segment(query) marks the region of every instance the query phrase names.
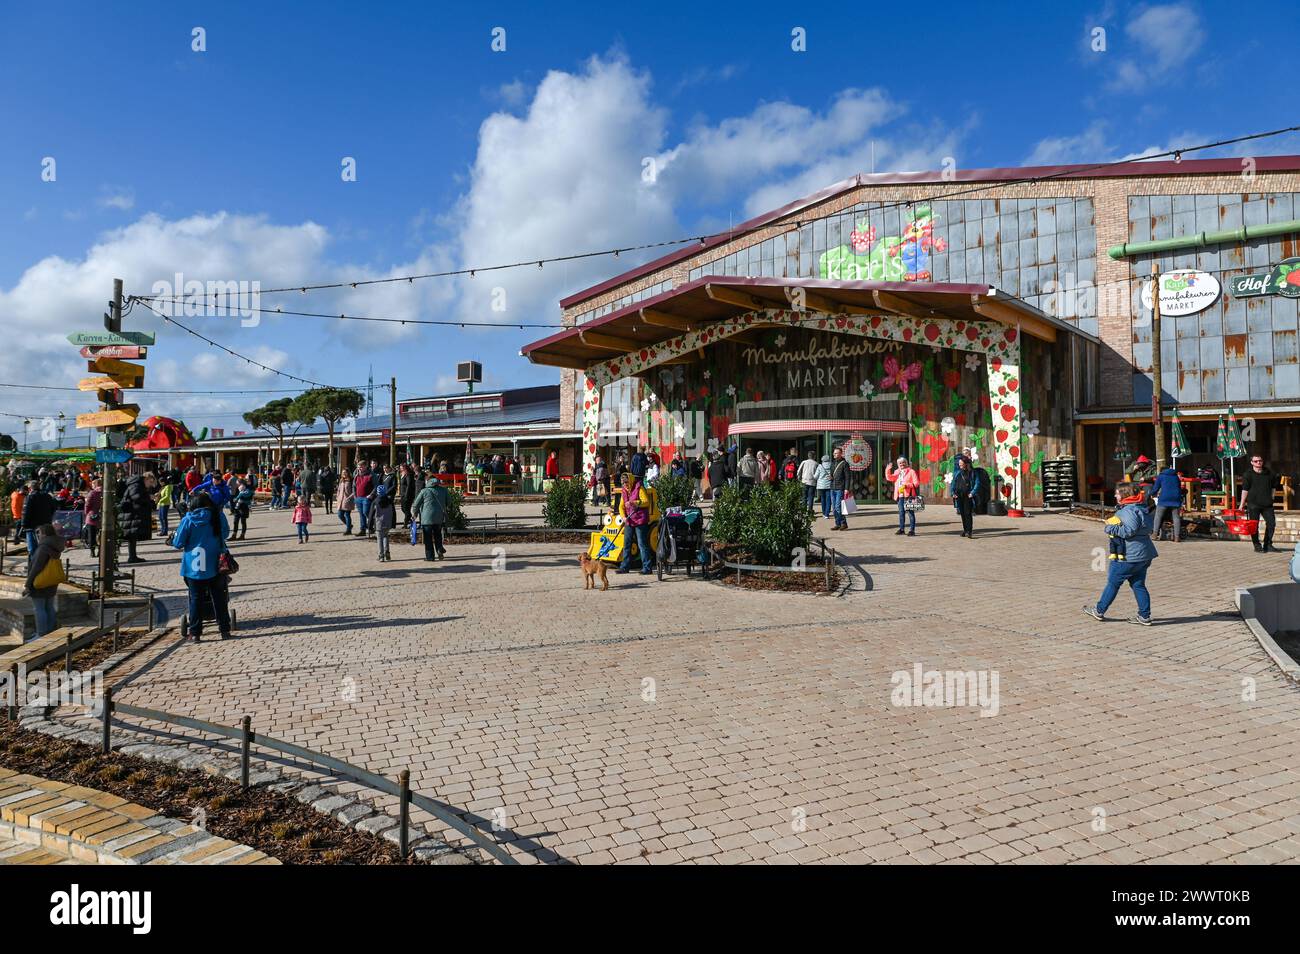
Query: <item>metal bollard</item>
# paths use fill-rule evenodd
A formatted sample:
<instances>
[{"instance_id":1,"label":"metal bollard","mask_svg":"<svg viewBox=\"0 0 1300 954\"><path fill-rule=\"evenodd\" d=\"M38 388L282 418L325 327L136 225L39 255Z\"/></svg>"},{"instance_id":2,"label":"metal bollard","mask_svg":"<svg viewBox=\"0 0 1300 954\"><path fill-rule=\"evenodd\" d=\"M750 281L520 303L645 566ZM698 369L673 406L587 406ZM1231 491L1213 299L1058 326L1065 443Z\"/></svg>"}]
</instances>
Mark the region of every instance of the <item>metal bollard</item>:
<instances>
[{"instance_id":1,"label":"metal bollard","mask_svg":"<svg viewBox=\"0 0 1300 954\"><path fill-rule=\"evenodd\" d=\"M400 793L399 798L399 847L400 857L404 860L408 857L409 845L410 781L410 769L401 771L399 778Z\"/></svg>"},{"instance_id":2,"label":"metal bollard","mask_svg":"<svg viewBox=\"0 0 1300 954\"><path fill-rule=\"evenodd\" d=\"M102 593L99 600L98 619L98 626L97 628L101 633L105 627L105 603Z\"/></svg>"},{"instance_id":3,"label":"metal bollard","mask_svg":"<svg viewBox=\"0 0 1300 954\"><path fill-rule=\"evenodd\" d=\"M66 674L70 674L72 670L71 664L72 658L72 637L70 634L65 637L65 657L64 662Z\"/></svg>"},{"instance_id":4,"label":"metal bollard","mask_svg":"<svg viewBox=\"0 0 1300 954\"><path fill-rule=\"evenodd\" d=\"M121 611L115 611L114 616L114 625L112 641L112 649L115 654L118 649L121 621Z\"/></svg>"},{"instance_id":5,"label":"metal bollard","mask_svg":"<svg viewBox=\"0 0 1300 954\"><path fill-rule=\"evenodd\" d=\"M17 702L19 693L19 667L16 663L11 666L10 676L11 675L9 694L8 717L9 721L16 721L18 716L18 706Z\"/></svg>"},{"instance_id":6,"label":"metal bollard","mask_svg":"<svg viewBox=\"0 0 1300 954\"><path fill-rule=\"evenodd\" d=\"M106 756L111 753L112 690L110 686L105 686L103 692L102 751Z\"/></svg>"},{"instance_id":7,"label":"metal bollard","mask_svg":"<svg viewBox=\"0 0 1300 954\"><path fill-rule=\"evenodd\" d=\"M155 627L155 614L154 597L152 593L147 596L148 604L148 628L151 632Z\"/></svg>"},{"instance_id":8,"label":"metal bollard","mask_svg":"<svg viewBox=\"0 0 1300 954\"><path fill-rule=\"evenodd\" d=\"M252 738L251 727L251 720L250 716L244 716L241 725L242 730L241 751L241 789L247 793L249 786L250 762L250 751Z\"/></svg>"}]
</instances>

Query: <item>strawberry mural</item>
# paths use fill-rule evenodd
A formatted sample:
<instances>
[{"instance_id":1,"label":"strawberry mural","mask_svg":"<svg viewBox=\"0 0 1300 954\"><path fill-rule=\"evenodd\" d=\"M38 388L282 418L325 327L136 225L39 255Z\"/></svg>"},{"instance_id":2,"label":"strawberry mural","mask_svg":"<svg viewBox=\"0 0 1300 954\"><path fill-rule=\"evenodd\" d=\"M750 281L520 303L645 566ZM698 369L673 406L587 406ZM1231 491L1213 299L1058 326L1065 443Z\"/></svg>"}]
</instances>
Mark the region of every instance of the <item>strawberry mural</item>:
<instances>
[{"instance_id":1,"label":"strawberry mural","mask_svg":"<svg viewBox=\"0 0 1300 954\"><path fill-rule=\"evenodd\" d=\"M867 222L860 222L850 236L850 243L826 251L819 258L819 276L826 279L884 281L932 281L931 251L941 252L946 250L946 240L933 236L933 218L930 206L919 206L899 236L886 236L877 241L876 229Z\"/></svg>"}]
</instances>

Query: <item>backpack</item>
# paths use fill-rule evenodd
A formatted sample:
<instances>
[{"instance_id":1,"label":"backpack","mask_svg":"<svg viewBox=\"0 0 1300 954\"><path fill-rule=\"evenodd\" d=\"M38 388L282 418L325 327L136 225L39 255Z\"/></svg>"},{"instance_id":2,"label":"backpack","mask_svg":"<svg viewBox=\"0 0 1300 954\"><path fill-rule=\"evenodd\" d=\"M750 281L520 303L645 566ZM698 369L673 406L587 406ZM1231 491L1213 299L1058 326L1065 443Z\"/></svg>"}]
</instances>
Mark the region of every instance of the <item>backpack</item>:
<instances>
[{"instance_id":1,"label":"backpack","mask_svg":"<svg viewBox=\"0 0 1300 954\"><path fill-rule=\"evenodd\" d=\"M794 480L797 475L797 464L792 460L788 460L785 464L783 473L785 480Z\"/></svg>"}]
</instances>

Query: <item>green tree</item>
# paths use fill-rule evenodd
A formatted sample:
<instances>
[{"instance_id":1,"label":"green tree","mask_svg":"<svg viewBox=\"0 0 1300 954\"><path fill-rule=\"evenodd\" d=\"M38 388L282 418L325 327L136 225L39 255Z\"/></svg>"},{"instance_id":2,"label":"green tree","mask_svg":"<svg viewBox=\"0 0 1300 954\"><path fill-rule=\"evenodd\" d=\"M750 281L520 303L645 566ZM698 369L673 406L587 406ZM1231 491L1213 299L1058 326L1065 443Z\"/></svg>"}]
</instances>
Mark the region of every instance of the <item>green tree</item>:
<instances>
[{"instance_id":1,"label":"green tree","mask_svg":"<svg viewBox=\"0 0 1300 954\"><path fill-rule=\"evenodd\" d=\"M269 435L277 439L278 450L277 461L283 462L284 433L286 426L298 421L293 412L294 398L285 397L273 400L261 407L245 413L242 418L253 428L264 431Z\"/></svg>"},{"instance_id":2,"label":"green tree","mask_svg":"<svg viewBox=\"0 0 1300 954\"><path fill-rule=\"evenodd\" d=\"M320 387L305 392L294 399L291 414L292 420L308 425L319 419L324 421L328 434L328 445L327 462L333 463L334 457L335 428L340 420L356 415L365 404L365 397L361 392L351 389L327 387Z\"/></svg>"}]
</instances>

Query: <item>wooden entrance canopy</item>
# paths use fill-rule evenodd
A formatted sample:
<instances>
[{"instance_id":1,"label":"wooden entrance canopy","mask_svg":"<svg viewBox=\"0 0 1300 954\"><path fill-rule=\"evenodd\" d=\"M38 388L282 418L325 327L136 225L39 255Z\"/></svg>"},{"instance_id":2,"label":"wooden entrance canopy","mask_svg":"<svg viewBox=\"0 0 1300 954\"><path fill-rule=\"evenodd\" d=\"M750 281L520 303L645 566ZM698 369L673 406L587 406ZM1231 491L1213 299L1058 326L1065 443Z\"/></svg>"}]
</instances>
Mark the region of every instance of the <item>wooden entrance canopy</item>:
<instances>
[{"instance_id":1,"label":"wooden entrance canopy","mask_svg":"<svg viewBox=\"0 0 1300 954\"><path fill-rule=\"evenodd\" d=\"M977 284L861 282L833 280L706 276L525 346L519 353L536 364L583 370L613 355L629 353L749 312L771 309L793 309L830 314L863 315L903 315L913 317L998 322L1051 343L1062 332L1081 334L1075 327L991 286Z\"/></svg>"}]
</instances>

